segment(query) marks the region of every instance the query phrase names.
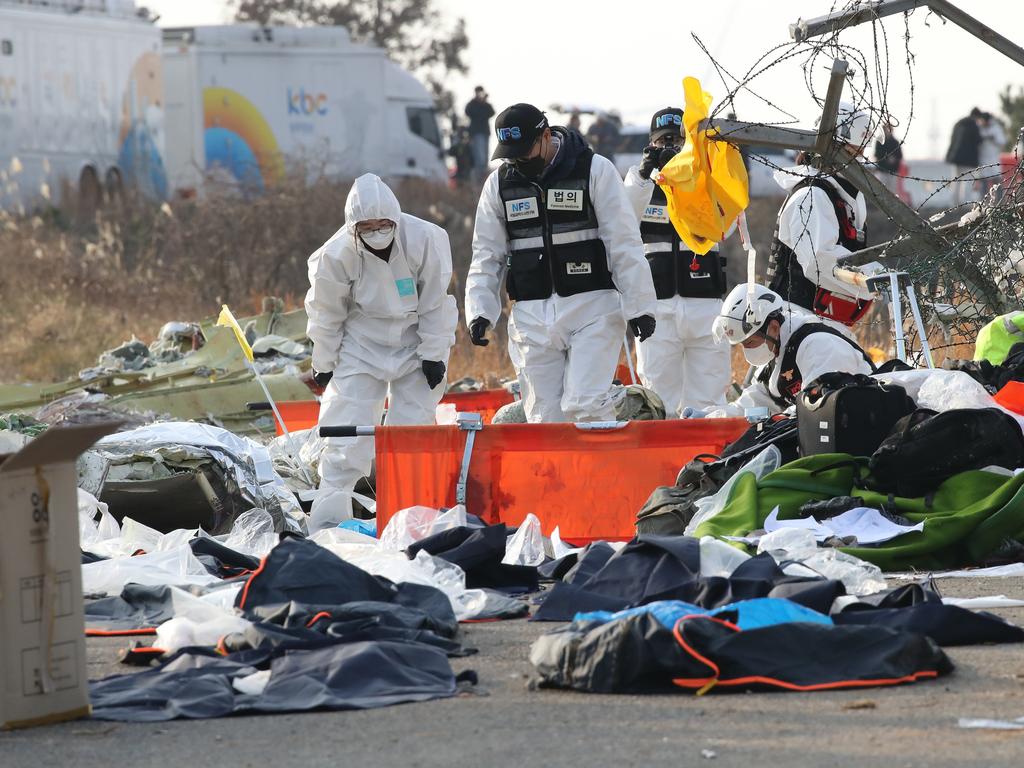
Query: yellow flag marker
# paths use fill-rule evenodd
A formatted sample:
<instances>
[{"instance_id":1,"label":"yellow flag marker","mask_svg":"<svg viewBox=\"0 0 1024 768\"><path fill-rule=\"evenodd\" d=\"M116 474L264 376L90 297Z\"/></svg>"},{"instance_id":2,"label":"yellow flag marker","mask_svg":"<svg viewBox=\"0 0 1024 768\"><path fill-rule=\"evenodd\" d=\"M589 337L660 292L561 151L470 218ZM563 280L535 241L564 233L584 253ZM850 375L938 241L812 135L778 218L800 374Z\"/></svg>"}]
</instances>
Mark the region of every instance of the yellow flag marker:
<instances>
[{"instance_id":1,"label":"yellow flag marker","mask_svg":"<svg viewBox=\"0 0 1024 768\"><path fill-rule=\"evenodd\" d=\"M226 304L223 307L215 325L228 327L232 330L240 347L249 364L249 368L262 389L282 430L294 461L311 487L315 485L308 471L301 461L298 447L294 444L292 436L279 411L278 407L258 370L254 364L254 353L245 336L244 332Z\"/></svg>"},{"instance_id":2,"label":"yellow flag marker","mask_svg":"<svg viewBox=\"0 0 1024 768\"><path fill-rule=\"evenodd\" d=\"M252 349L245 336L244 332L226 304L222 308L216 324L219 326L225 326L231 328L245 356L250 363L254 363L254 354Z\"/></svg>"}]
</instances>

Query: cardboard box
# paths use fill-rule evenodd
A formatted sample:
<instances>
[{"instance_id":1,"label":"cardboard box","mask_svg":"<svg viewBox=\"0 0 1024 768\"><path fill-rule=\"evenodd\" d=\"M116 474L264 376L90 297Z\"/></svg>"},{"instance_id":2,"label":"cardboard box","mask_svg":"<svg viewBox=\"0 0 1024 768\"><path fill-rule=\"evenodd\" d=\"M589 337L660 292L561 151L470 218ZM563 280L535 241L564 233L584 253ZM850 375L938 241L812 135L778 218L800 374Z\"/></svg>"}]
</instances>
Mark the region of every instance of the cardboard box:
<instances>
[{"instance_id":1,"label":"cardboard box","mask_svg":"<svg viewBox=\"0 0 1024 768\"><path fill-rule=\"evenodd\" d=\"M82 597L77 492L76 458L99 438L116 430L116 423L51 428L16 453L0 456L0 728L9 729L67 720L89 715L89 706Z\"/></svg>"}]
</instances>

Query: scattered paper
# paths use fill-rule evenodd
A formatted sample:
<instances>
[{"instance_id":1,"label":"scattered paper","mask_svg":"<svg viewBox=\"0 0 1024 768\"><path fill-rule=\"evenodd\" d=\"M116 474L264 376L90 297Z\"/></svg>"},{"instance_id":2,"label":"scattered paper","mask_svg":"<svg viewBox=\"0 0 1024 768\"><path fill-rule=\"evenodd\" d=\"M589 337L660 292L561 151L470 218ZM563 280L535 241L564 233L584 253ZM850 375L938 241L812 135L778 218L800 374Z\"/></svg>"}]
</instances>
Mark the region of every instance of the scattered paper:
<instances>
[{"instance_id":1,"label":"scattered paper","mask_svg":"<svg viewBox=\"0 0 1024 768\"><path fill-rule=\"evenodd\" d=\"M834 517L821 522L812 517L782 520L778 520L779 508L777 505L765 520L765 532L770 533L783 529L799 529L811 531L819 544L833 537L844 538L855 537L858 546L869 546L883 543L908 533L924 531L924 522L909 526L901 526L882 515L878 510L864 507L855 508ZM760 541L760 536L753 535L745 537L725 537L730 540L755 545Z\"/></svg>"},{"instance_id":2,"label":"scattered paper","mask_svg":"<svg viewBox=\"0 0 1024 768\"><path fill-rule=\"evenodd\" d=\"M1024 600L1009 598L1004 595L997 595L968 598L943 597L941 601L945 604L957 606L968 609L982 609L1001 608L1024 607Z\"/></svg>"}]
</instances>

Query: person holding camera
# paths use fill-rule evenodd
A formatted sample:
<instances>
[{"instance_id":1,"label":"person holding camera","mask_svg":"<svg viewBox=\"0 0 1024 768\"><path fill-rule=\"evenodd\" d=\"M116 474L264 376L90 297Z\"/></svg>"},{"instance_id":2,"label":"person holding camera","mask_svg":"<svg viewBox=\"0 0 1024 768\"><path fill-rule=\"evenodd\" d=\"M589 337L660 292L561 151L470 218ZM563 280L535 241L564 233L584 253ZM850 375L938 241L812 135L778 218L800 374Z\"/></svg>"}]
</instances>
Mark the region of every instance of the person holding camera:
<instances>
[{"instance_id":1,"label":"person holding camera","mask_svg":"<svg viewBox=\"0 0 1024 768\"><path fill-rule=\"evenodd\" d=\"M717 344L712 334L712 327L726 292L725 261L716 247L705 255L696 255L683 244L670 221L665 192L650 178L680 151L683 142L681 109L670 107L654 113L650 128L650 144L644 149L641 164L630 168L625 178L625 186L637 216L645 254L650 266L657 296L656 330L652 337L637 350L638 374L644 386L658 392L670 417L679 415L685 405L709 410L724 404L726 391L731 379L731 360L728 346Z\"/></svg>"}]
</instances>

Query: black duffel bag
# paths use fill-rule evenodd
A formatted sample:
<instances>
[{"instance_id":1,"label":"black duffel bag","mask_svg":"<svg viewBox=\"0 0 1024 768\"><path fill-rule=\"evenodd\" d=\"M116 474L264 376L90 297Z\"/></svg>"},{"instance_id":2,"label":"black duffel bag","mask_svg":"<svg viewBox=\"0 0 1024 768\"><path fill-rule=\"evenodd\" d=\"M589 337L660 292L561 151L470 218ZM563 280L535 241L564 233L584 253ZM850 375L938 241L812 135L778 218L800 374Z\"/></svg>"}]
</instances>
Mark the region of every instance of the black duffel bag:
<instances>
[{"instance_id":1,"label":"black duffel bag","mask_svg":"<svg viewBox=\"0 0 1024 768\"><path fill-rule=\"evenodd\" d=\"M960 409L938 413L925 409L918 410L897 422L890 436L885 439L871 457L869 463L870 475L866 482L871 489L904 497L923 497L934 491L942 482L958 473L993 466L1014 469L1024 466L1024 435L1016 419L998 408Z\"/></svg>"},{"instance_id":2,"label":"black duffel bag","mask_svg":"<svg viewBox=\"0 0 1024 768\"><path fill-rule=\"evenodd\" d=\"M901 386L884 383L868 375L837 372L823 375L806 386L796 401L800 455L807 456L828 453L841 453L865 457L871 456L892 430L897 421L913 412L916 405Z\"/></svg>"}]
</instances>

